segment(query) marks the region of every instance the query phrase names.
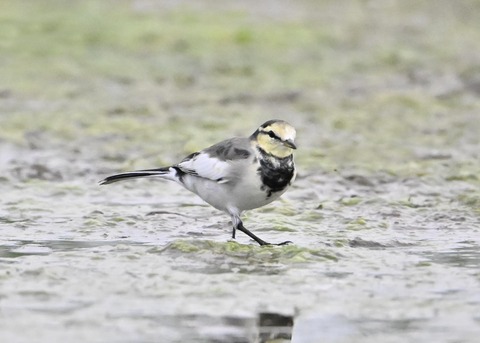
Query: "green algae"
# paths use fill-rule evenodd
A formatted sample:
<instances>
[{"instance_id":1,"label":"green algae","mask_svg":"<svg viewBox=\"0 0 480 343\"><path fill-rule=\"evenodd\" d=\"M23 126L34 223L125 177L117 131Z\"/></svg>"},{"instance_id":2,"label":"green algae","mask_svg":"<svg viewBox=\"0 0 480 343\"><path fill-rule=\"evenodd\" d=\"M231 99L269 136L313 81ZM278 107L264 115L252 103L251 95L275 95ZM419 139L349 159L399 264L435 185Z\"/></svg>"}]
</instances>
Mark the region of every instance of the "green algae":
<instances>
[{"instance_id":1,"label":"green algae","mask_svg":"<svg viewBox=\"0 0 480 343\"><path fill-rule=\"evenodd\" d=\"M284 225L276 225L271 227L273 230L283 232L295 232L298 231L294 228L290 226Z\"/></svg>"},{"instance_id":2,"label":"green algae","mask_svg":"<svg viewBox=\"0 0 480 343\"><path fill-rule=\"evenodd\" d=\"M293 244L289 244L284 246L259 246L255 244L241 244L234 241L223 243L205 240L176 240L162 248L152 248L151 253L172 253L177 252L195 254L199 255L212 253L216 255L247 259L248 261L252 261L274 263L294 263L313 262L319 259L337 261L338 257L332 252L326 250L305 248Z\"/></svg>"},{"instance_id":3,"label":"green algae","mask_svg":"<svg viewBox=\"0 0 480 343\"><path fill-rule=\"evenodd\" d=\"M350 226L353 228L356 227L365 227L367 225L367 221L366 219L362 217L358 217L350 222L349 225Z\"/></svg>"},{"instance_id":4,"label":"green algae","mask_svg":"<svg viewBox=\"0 0 480 343\"><path fill-rule=\"evenodd\" d=\"M318 210L312 210L310 211L303 211L300 213L299 214L299 219L303 221L310 222L316 222L320 221L324 218L324 214L323 214Z\"/></svg>"},{"instance_id":5,"label":"green algae","mask_svg":"<svg viewBox=\"0 0 480 343\"><path fill-rule=\"evenodd\" d=\"M462 194L458 196L458 201L468 206L473 208L478 212L480 212L480 194Z\"/></svg>"},{"instance_id":6,"label":"green algae","mask_svg":"<svg viewBox=\"0 0 480 343\"><path fill-rule=\"evenodd\" d=\"M427 162L410 163L413 156L409 140L446 148L459 139L459 126L449 124L453 117L438 114L447 113L453 105L457 111L472 111L479 105L469 102L463 103L457 94L457 101L436 97L426 92L404 89L368 90L384 79L388 80L402 77L399 69L408 71L424 61L423 55L405 53L413 48L401 49L389 39L385 39L386 45L373 48L371 56L364 56L358 46L363 40L350 41L356 52L338 62L330 49L338 46L353 26L365 35L376 26L362 27L363 9L342 19L345 26L305 25L296 21L257 23L244 13L236 11L221 14L207 13L200 15L187 8L156 12L133 11L123 2L112 10L106 3L73 2L68 6L54 2L28 3L6 2L2 12L2 54L9 67L1 70L2 87L8 91L5 96L18 102L13 115L1 118L1 138L17 143L25 141L24 133L34 128L61 140L76 140L85 135L95 138L122 133L126 138L100 147L110 155L129 146L139 145L144 138L156 145L170 141L181 152L191 152L218 139L192 141L198 135L189 132L192 125L178 116L176 124L169 120L158 125L155 118L169 116L168 109L172 106L204 107L203 119L191 112L192 121L201 123L201 127L216 132L225 131L226 121L204 114L209 111L218 112L215 96L197 86L207 82L212 85L211 89L228 88L230 93L247 92L254 83L258 93L277 91L279 82L283 89L298 89L299 96L289 106L296 108L311 106L307 112L319 126L332 131L323 141L311 142L326 146L325 139L333 140L327 154L309 144L298 152L298 162L309 169L320 164L327 169L348 163L359 165L369 170L386 170L398 175L429 173ZM346 97L341 93L325 102L314 100L309 87L322 87L333 92L324 79L335 78L348 84L350 74L357 76L373 73L370 79L365 79L366 93L363 97ZM352 133L361 138L355 150L337 143L335 134ZM235 113L234 125L249 117L228 104L221 111L228 117ZM458 23L465 41L476 41L476 33L463 23ZM30 97L40 104L33 114L21 103ZM437 135L422 133L433 125L440 130ZM106 86L118 87L118 94L101 91ZM401 13L415 12L419 9L399 6ZM167 99L158 104L153 97L155 93ZM124 94L123 88L131 94L122 101L117 95ZM146 146L146 155L159 150ZM258 114L258 104L247 105ZM407 135L408 141L398 141L396 137ZM415 38L429 42L426 34ZM454 55L454 50L445 49L442 53ZM133 101L142 93L142 102ZM304 63L291 63L296 57ZM66 96L69 100L68 106L61 99ZM184 97L181 89L190 88ZM331 10L331 4L325 4L326 10ZM145 120L152 121L153 125L146 125ZM347 44L343 49L353 49ZM359 55L363 65L358 65ZM191 143L178 144L183 140Z\"/></svg>"},{"instance_id":7,"label":"green algae","mask_svg":"<svg viewBox=\"0 0 480 343\"><path fill-rule=\"evenodd\" d=\"M353 206L357 205L362 202L362 199L358 197L352 197L348 198L342 198L340 201L342 205L349 206Z\"/></svg>"}]
</instances>

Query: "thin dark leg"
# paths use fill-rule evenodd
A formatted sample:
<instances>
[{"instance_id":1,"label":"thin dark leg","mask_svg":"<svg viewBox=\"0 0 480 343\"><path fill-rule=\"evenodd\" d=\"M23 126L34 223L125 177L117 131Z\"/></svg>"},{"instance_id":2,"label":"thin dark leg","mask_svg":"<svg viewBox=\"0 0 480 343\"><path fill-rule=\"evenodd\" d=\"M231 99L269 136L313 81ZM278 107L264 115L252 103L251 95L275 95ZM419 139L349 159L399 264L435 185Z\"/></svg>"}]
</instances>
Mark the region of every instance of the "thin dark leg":
<instances>
[{"instance_id":1,"label":"thin dark leg","mask_svg":"<svg viewBox=\"0 0 480 343\"><path fill-rule=\"evenodd\" d=\"M243 223L239 220L237 225L238 226L234 227L234 233L236 228L237 229L241 231L253 239L260 245L262 246L267 245L285 245L293 242L289 241L286 241L281 243L275 244L269 243L261 239L250 231L244 227Z\"/></svg>"},{"instance_id":2,"label":"thin dark leg","mask_svg":"<svg viewBox=\"0 0 480 343\"><path fill-rule=\"evenodd\" d=\"M233 226L232 233L232 239L235 239L236 234L236 230L235 226Z\"/></svg>"}]
</instances>

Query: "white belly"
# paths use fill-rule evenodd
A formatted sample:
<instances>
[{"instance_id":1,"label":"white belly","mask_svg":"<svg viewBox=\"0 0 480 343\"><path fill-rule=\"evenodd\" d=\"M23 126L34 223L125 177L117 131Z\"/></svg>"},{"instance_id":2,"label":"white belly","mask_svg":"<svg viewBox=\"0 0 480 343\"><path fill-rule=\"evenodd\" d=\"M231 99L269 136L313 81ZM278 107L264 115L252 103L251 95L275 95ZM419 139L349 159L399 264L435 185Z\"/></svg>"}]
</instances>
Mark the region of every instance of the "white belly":
<instances>
[{"instance_id":1,"label":"white belly","mask_svg":"<svg viewBox=\"0 0 480 343\"><path fill-rule=\"evenodd\" d=\"M189 175L186 175L184 179L184 186L199 196L205 201L214 207L225 212L230 212L233 208L240 212L261 207L279 198L284 193L286 189L280 192L273 193L269 197L267 192L261 189L261 182L257 175L252 173L248 173L243 176L242 181L222 183Z\"/></svg>"}]
</instances>

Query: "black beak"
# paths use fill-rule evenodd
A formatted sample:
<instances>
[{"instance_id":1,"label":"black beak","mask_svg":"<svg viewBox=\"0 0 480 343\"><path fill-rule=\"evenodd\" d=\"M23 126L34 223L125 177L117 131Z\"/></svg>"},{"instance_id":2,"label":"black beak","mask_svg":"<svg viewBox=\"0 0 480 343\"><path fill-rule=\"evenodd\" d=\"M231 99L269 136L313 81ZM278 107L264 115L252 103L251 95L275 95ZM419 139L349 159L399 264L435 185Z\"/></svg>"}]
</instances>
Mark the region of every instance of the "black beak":
<instances>
[{"instance_id":1,"label":"black beak","mask_svg":"<svg viewBox=\"0 0 480 343\"><path fill-rule=\"evenodd\" d=\"M285 145L290 148L293 149L297 149L297 147L293 141L294 140L287 140L283 142L284 144Z\"/></svg>"}]
</instances>

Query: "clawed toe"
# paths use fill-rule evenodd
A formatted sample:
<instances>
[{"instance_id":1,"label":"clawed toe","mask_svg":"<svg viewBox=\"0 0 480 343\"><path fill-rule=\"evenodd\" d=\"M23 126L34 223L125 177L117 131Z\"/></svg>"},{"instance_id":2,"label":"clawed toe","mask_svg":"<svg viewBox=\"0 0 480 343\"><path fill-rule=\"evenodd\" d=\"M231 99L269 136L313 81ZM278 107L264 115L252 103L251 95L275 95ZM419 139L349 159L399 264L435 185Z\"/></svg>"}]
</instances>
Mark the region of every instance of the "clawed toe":
<instances>
[{"instance_id":1,"label":"clawed toe","mask_svg":"<svg viewBox=\"0 0 480 343\"><path fill-rule=\"evenodd\" d=\"M294 244L293 243L292 241L286 241L279 243L270 243L263 241L264 242L259 244L262 246L282 246L290 244Z\"/></svg>"}]
</instances>

